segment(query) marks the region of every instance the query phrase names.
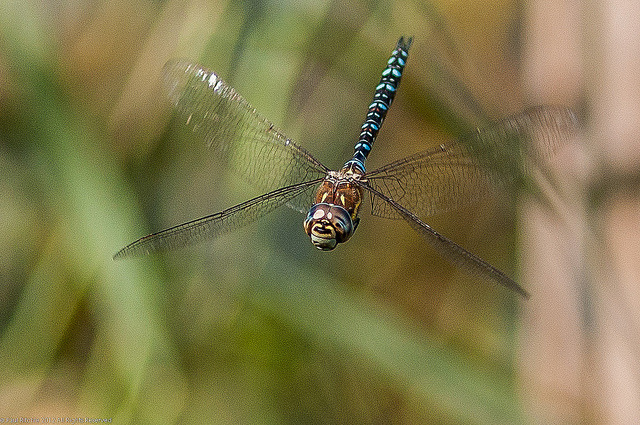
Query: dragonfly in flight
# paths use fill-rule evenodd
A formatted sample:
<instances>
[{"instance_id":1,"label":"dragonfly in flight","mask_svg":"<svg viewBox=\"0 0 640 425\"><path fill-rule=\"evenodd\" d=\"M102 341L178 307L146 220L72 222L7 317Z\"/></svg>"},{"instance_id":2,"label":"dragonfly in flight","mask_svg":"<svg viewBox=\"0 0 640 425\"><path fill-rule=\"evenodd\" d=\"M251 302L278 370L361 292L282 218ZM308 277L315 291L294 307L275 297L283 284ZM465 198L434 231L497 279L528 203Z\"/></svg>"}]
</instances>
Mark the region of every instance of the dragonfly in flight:
<instances>
[{"instance_id":1,"label":"dragonfly in flight","mask_svg":"<svg viewBox=\"0 0 640 425\"><path fill-rule=\"evenodd\" d=\"M403 219L441 255L456 266L474 276L498 283L526 297L528 293L509 276L430 227L422 218L461 206L480 197L501 180L485 164L509 142L518 152L510 153L524 170L528 162L536 164L570 133L575 121L573 113L564 107L537 107L470 134L466 139L432 148L370 171L366 170L365 163L399 86L412 40L401 37L383 71L351 158L337 171L329 169L260 114L239 94L214 73L194 63L178 60L168 62L163 73L168 98L196 137L206 142L216 155L252 184L266 193L227 209L138 239L115 253L116 259L143 255L157 251L177 248L210 239L253 222L285 204L306 214L303 226L312 243L320 250L328 251L349 240L358 226L360 207L366 193L371 199L371 213L377 216Z\"/></svg>"}]
</instances>

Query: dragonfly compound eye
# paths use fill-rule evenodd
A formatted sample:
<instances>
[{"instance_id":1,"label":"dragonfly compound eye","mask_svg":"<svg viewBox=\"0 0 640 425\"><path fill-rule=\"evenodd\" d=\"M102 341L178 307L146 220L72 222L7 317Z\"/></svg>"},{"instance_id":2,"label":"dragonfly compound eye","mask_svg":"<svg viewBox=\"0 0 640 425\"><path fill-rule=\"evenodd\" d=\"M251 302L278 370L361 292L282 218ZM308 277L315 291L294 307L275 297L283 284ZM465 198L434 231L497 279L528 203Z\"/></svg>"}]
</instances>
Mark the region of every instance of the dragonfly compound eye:
<instances>
[{"instance_id":1,"label":"dragonfly compound eye","mask_svg":"<svg viewBox=\"0 0 640 425\"><path fill-rule=\"evenodd\" d=\"M343 207L332 204L324 203L319 203L312 206L304 222L304 229L309 236L313 244L319 249L326 251L333 250L337 244L345 242L350 238L354 231L353 223L350 215Z\"/></svg>"}]
</instances>

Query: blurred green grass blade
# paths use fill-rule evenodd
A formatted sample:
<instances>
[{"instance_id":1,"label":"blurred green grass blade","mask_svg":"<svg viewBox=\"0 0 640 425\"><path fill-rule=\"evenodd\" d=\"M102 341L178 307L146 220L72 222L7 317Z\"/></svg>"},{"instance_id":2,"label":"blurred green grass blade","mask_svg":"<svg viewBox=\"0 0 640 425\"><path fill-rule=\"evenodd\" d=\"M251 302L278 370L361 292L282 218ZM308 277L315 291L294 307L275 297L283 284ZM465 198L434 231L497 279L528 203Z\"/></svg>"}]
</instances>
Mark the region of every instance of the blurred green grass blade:
<instances>
[{"instance_id":1,"label":"blurred green grass blade","mask_svg":"<svg viewBox=\"0 0 640 425\"><path fill-rule=\"evenodd\" d=\"M40 187L37 192L43 194L42 204L49 215L42 219L54 224L54 230L31 276L0 343L2 376L30 375L41 371L45 374L52 365L76 311L88 290L87 299L95 316L97 331L92 346L86 376L101 376L100 380L87 379L80 390L84 405L81 413L120 418L123 423L133 417L137 423L158 423L140 415L140 404L163 406L162 415L164 422L178 416L181 406L174 404L172 410L161 400L152 400L142 389L152 367L172 370L179 389L180 374L175 366L166 329L158 320L163 281L152 262L115 264L111 258L115 250L137 233L134 228L141 215L110 152L103 148L108 144L86 121L81 109L73 108L55 77L55 61L49 61L43 51L50 51L44 22L38 22L35 4L28 2L12 2L4 9L0 30L12 41L8 59L12 65L11 76L22 89L19 110L28 128L19 142L29 154L25 156ZM102 383L117 378L117 392ZM159 409L149 409L145 412L158 419ZM178 391L170 397L180 401ZM108 352L95 347L108 347ZM114 393L119 401L114 405Z\"/></svg>"},{"instance_id":2,"label":"blurred green grass blade","mask_svg":"<svg viewBox=\"0 0 640 425\"><path fill-rule=\"evenodd\" d=\"M66 215L64 241L73 273L80 278L80 284L94 282L92 297L94 311L99 314L97 337L106 339L94 344L109 346L109 362L113 362L108 368L101 356L89 364L123 377L129 402L119 406L120 416L128 418L137 403L150 401L140 392L152 358L159 353L169 353L169 335L158 321L162 281L152 262L114 263L111 258L115 250L133 235L136 221L131 219L131 212L137 209L113 161L96 140L97 136L76 117L58 113L65 105L54 105L59 107L43 108L41 114L47 117L43 133L47 135L40 151L59 173L48 177L56 182L51 197L61 217ZM96 385L98 381L88 380L83 400L94 410L98 405L108 409L110 405L99 402L100 397L111 398L113 393L103 393L103 385ZM176 416L177 412L164 411L164 418Z\"/></svg>"},{"instance_id":3,"label":"blurred green grass blade","mask_svg":"<svg viewBox=\"0 0 640 425\"><path fill-rule=\"evenodd\" d=\"M253 293L249 295L253 304L283 316L294 327L330 349L350 352L356 357L366 359L365 364L370 364L412 393L426 411L459 423L472 424L523 423L512 371L508 365L502 372L480 370L481 365L422 335L410 331L411 324L391 312L367 303L343 290L326 276L315 274L311 271L292 268L291 263L274 261L276 265L258 279Z\"/></svg>"},{"instance_id":4,"label":"blurred green grass blade","mask_svg":"<svg viewBox=\"0 0 640 425\"><path fill-rule=\"evenodd\" d=\"M0 361L5 379L19 378L21 374L30 374L36 372L46 372L51 363L66 330L74 316L83 294L82 289L68 283L65 267L58 255L58 248L53 241L45 247L39 260L31 272L26 285L22 290L21 300L4 332L0 341Z\"/></svg>"}]
</instances>

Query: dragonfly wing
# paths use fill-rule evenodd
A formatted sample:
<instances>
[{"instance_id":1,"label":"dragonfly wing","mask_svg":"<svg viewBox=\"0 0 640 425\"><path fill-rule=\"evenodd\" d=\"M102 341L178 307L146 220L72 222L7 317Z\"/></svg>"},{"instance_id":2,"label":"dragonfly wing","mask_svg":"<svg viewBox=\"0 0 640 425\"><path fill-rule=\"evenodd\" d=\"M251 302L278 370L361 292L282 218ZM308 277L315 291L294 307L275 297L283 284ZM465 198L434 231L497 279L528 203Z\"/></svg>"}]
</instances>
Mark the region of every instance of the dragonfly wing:
<instances>
[{"instance_id":1,"label":"dragonfly wing","mask_svg":"<svg viewBox=\"0 0 640 425\"><path fill-rule=\"evenodd\" d=\"M479 129L460 141L469 149L472 156L486 169L496 176L500 182L509 184L521 182L529 174L532 167L538 167L544 165L552 156L559 147L564 145L575 136L578 127L576 115L569 108L553 106L539 106L530 109L520 114L503 120L484 129Z\"/></svg>"},{"instance_id":2,"label":"dragonfly wing","mask_svg":"<svg viewBox=\"0 0 640 425\"><path fill-rule=\"evenodd\" d=\"M427 216L457 208L475 200L480 199L491 190L491 174L482 169L469 154L466 148L460 144L451 144L438 147L389 164L366 175L369 185L419 215ZM371 197L373 215L389 218L398 218L398 211L379 197Z\"/></svg>"},{"instance_id":3,"label":"dragonfly wing","mask_svg":"<svg viewBox=\"0 0 640 425\"><path fill-rule=\"evenodd\" d=\"M516 116L503 120L488 128L476 131L458 142L437 147L392 163L366 174L369 184L376 189L420 216L427 216L460 207L481 198L499 186L520 185L532 166L542 165L558 147L571 138L576 129L576 118L568 108L546 106L534 108ZM392 218L398 216L396 210L375 196L372 201L374 215Z\"/></svg>"},{"instance_id":4,"label":"dragonfly wing","mask_svg":"<svg viewBox=\"0 0 640 425\"><path fill-rule=\"evenodd\" d=\"M372 198L377 198L391 207L444 258L457 267L473 276L481 278L488 281L498 283L518 293L526 298L529 296L526 290L504 273L479 257L439 233L422 221L413 213L395 201L365 183L363 186L372 194Z\"/></svg>"},{"instance_id":5,"label":"dragonfly wing","mask_svg":"<svg viewBox=\"0 0 640 425\"><path fill-rule=\"evenodd\" d=\"M124 247L114 255L114 259L141 256L153 252L173 249L212 239L224 233L241 227L253 222L298 197L306 195L319 183L320 179L316 179L272 191L217 213L176 226L144 237Z\"/></svg>"},{"instance_id":6,"label":"dragonfly wing","mask_svg":"<svg viewBox=\"0 0 640 425\"><path fill-rule=\"evenodd\" d=\"M173 60L166 64L163 71L165 88L169 99L188 127L197 138L206 142L219 158L258 189L265 192L315 178L325 174L329 170L306 151L288 138L269 121L257 112L244 98L212 72L196 64L182 60Z\"/></svg>"}]
</instances>

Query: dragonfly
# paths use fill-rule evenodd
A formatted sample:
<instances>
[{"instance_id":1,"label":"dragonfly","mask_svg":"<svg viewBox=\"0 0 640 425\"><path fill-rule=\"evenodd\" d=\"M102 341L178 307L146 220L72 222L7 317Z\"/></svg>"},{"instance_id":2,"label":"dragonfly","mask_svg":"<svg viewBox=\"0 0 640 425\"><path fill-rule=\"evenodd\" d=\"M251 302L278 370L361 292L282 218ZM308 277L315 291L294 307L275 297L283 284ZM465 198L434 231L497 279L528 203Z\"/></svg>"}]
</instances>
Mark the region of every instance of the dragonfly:
<instances>
[{"instance_id":1,"label":"dragonfly","mask_svg":"<svg viewBox=\"0 0 640 425\"><path fill-rule=\"evenodd\" d=\"M254 109L247 101L215 73L197 64L183 60L172 60L165 65L163 73L167 97L196 138L206 142L220 160L257 188L266 193L219 212L145 236L127 245L114 255L115 259L140 256L158 251L178 248L214 238L253 222L285 205L306 214L303 227L314 246L323 251L330 251L351 238L360 222L359 212L365 195L370 196L371 215L404 220L439 254L458 268L484 280L497 283L527 298L528 292L505 273L438 232L423 221L424 217L460 207L483 197L489 189L508 179L491 170L490 163L518 163L521 169L540 163L570 132L576 118L568 108L547 106L537 107L473 133L455 143L443 144L370 171L366 170L365 163L396 94L405 67L412 38L401 37L391 55L376 88L352 156L340 170L331 170ZM506 153L503 145L508 145L511 152Z\"/></svg>"}]
</instances>

